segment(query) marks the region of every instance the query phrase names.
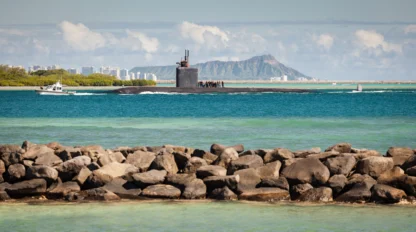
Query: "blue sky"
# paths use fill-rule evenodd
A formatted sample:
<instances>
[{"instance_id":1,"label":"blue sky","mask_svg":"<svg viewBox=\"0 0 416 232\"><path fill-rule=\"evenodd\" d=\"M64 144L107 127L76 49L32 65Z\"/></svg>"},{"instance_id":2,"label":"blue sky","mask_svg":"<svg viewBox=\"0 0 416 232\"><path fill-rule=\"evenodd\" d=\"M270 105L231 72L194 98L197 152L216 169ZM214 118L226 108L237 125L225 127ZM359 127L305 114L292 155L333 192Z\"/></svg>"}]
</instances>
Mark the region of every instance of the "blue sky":
<instances>
[{"instance_id":1,"label":"blue sky","mask_svg":"<svg viewBox=\"0 0 416 232\"><path fill-rule=\"evenodd\" d=\"M149 65L172 65L181 58L184 48L191 49L191 62L196 63L211 60L222 60L226 61L243 60L256 55L270 54L276 57L279 61L308 75L322 79L339 80L416 80L416 72L413 67L416 62L416 1L387 1L383 0L371 1L272 1L266 0L244 1L196 1L181 0L171 1L131 1L100 1L14 0L0 0L0 63L25 66L38 64L43 65L58 64L66 68L92 65L98 67L103 65L118 66L122 68Z\"/></svg>"}]
</instances>

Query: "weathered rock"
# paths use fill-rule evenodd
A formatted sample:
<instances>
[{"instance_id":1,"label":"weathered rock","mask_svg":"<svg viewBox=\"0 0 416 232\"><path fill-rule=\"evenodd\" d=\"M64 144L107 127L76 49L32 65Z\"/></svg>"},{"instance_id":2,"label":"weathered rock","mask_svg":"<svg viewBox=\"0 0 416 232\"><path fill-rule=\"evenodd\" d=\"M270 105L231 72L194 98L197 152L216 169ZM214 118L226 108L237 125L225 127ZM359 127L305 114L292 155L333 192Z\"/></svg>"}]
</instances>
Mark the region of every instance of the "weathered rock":
<instances>
[{"instance_id":1,"label":"weathered rock","mask_svg":"<svg viewBox=\"0 0 416 232\"><path fill-rule=\"evenodd\" d=\"M183 191L186 185L187 185L197 178L195 174L188 174L184 173L186 174L169 174L166 176L165 183L171 185L172 185L182 190Z\"/></svg>"},{"instance_id":2,"label":"weathered rock","mask_svg":"<svg viewBox=\"0 0 416 232\"><path fill-rule=\"evenodd\" d=\"M323 162L329 158L336 157L340 155L340 153L336 151L332 150L330 151L329 151L313 154L307 156L307 158L316 158Z\"/></svg>"},{"instance_id":3,"label":"weathered rock","mask_svg":"<svg viewBox=\"0 0 416 232\"><path fill-rule=\"evenodd\" d=\"M94 171L99 169L101 168L99 164L95 162L91 162L90 164L86 166L90 171Z\"/></svg>"},{"instance_id":4,"label":"weathered rock","mask_svg":"<svg viewBox=\"0 0 416 232\"><path fill-rule=\"evenodd\" d=\"M327 187L321 187L317 188L314 188L310 189L303 193L302 192L301 196L297 199L301 201L316 202L328 202L333 201L332 193L332 189Z\"/></svg>"},{"instance_id":5,"label":"weathered rock","mask_svg":"<svg viewBox=\"0 0 416 232\"><path fill-rule=\"evenodd\" d=\"M29 160L23 160L23 162L22 162L25 167L29 167L33 166L34 162L35 161Z\"/></svg>"},{"instance_id":6,"label":"weathered rock","mask_svg":"<svg viewBox=\"0 0 416 232\"><path fill-rule=\"evenodd\" d=\"M381 174L380 175L377 179L377 183L380 184L388 185L393 186L397 186L400 181L404 175L405 175L403 170L400 167L396 166L394 168L386 171Z\"/></svg>"},{"instance_id":7,"label":"weathered rock","mask_svg":"<svg viewBox=\"0 0 416 232\"><path fill-rule=\"evenodd\" d=\"M412 176L416 176L416 166L413 166L413 167L406 169L405 173L408 175Z\"/></svg>"},{"instance_id":8,"label":"weathered rock","mask_svg":"<svg viewBox=\"0 0 416 232\"><path fill-rule=\"evenodd\" d=\"M310 155L313 154L321 153L321 148L319 147L314 147L309 150L301 150L293 152L294 156L297 158L305 158Z\"/></svg>"},{"instance_id":9,"label":"weathered rock","mask_svg":"<svg viewBox=\"0 0 416 232\"><path fill-rule=\"evenodd\" d=\"M0 201L6 201L10 199L10 198L6 191L0 190Z\"/></svg>"},{"instance_id":10,"label":"weathered rock","mask_svg":"<svg viewBox=\"0 0 416 232\"><path fill-rule=\"evenodd\" d=\"M405 190L406 193L411 196L416 196L416 177L412 176L408 176L406 175L402 177L399 182L399 187L404 190Z\"/></svg>"},{"instance_id":11,"label":"weathered rock","mask_svg":"<svg viewBox=\"0 0 416 232\"><path fill-rule=\"evenodd\" d=\"M277 188L256 188L258 189L253 189L247 190L240 194L239 197L240 200L257 201L276 201L289 200L290 198L289 192L286 190L281 189Z\"/></svg>"},{"instance_id":12,"label":"weathered rock","mask_svg":"<svg viewBox=\"0 0 416 232\"><path fill-rule=\"evenodd\" d=\"M36 145L32 146L24 153L22 157L25 159L35 160L40 157L44 156L48 156L55 155L55 151L45 145Z\"/></svg>"},{"instance_id":13,"label":"weathered rock","mask_svg":"<svg viewBox=\"0 0 416 232\"><path fill-rule=\"evenodd\" d=\"M134 153L134 152L139 150L146 151L147 151L146 147L137 147L133 148L126 146L120 146L122 147L118 147L113 150L113 152L118 153L116 152L120 152L124 157L126 157L130 154Z\"/></svg>"},{"instance_id":14,"label":"weathered rock","mask_svg":"<svg viewBox=\"0 0 416 232\"><path fill-rule=\"evenodd\" d=\"M0 191L4 191L6 188L11 186L12 184L5 182L1 183L0 184Z\"/></svg>"},{"instance_id":15,"label":"weathered rock","mask_svg":"<svg viewBox=\"0 0 416 232\"><path fill-rule=\"evenodd\" d=\"M220 200L237 200L238 198L238 196L231 190L226 186L222 188L220 188L214 189L211 193L209 197L213 199Z\"/></svg>"},{"instance_id":16,"label":"weathered rock","mask_svg":"<svg viewBox=\"0 0 416 232\"><path fill-rule=\"evenodd\" d=\"M237 158L239 159L233 160L231 161L228 167L228 174L231 175L236 171L244 169L253 168L263 167L263 160L260 156L256 155L247 155L245 156Z\"/></svg>"},{"instance_id":17,"label":"weathered rock","mask_svg":"<svg viewBox=\"0 0 416 232\"><path fill-rule=\"evenodd\" d=\"M47 193L47 197L55 199L62 198L66 195L71 192L78 192L81 190L79 185L76 182L70 181L62 183L59 184L52 190Z\"/></svg>"},{"instance_id":18,"label":"weathered rock","mask_svg":"<svg viewBox=\"0 0 416 232\"><path fill-rule=\"evenodd\" d=\"M213 163L216 165L218 165L223 167L227 169L232 160L237 160L239 157L237 152L234 148L230 147L223 150L223 152L219 155L218 159Z\"/></svg>"},{"instance_id":19,"label":"weathered rock","mask_svg":"<svg viewBox=\"0 0 416 232\"><path fill-rule=\"evenodd\" d=\"M23 159L22 154L25 152L20 146L16 145L1 145L0 148L0 158L4 163L6 167L7 167L13 164L20 163L22 160Z\"/></svg>"},{"instance_id":20,"label":"weathered rock","mask_svg":"<svg viewBox=\"0 0 416 232\"><path fill-rule=\"evenodd\" d=\"M14 182L19 181L19 180L24 178L26 174L26 170L24 165L20 164L14 164L9 166L7 171L9 179L10 182Z\"/></svg>"},{"instance_id":21,"label":"weathered rock","mask_svg":"<svg viewBox=\"0 0 416 232\"><path fill-rule=\"evenodd\" d=\"M198 167L196 174L198 178L203 179L206 177L211 176L226 176L227 172L227 171L224 167L216 165L209 165L205 166L201 166L199 169Z\"/></svg>"},{"instance_id":22,"label":"weathered rock","mask_svg":"<svg viewBox=\"0 0 416 232\"><path fill-rule=\"evenodd\" d=\"M47 183L44 179L31 179L33 180L28 180L20 182L13 184L10 186L5 188L5 190L9 196L15 198L19 198L28 196L32 196L44 194L46 193Z\"/></svg>"},{"instance_id":23,"label":"weathered rock","mask_svg":"<svg viewBox=\"0 0 416 232\"><path fill-rule=\"evenodd\" d=\"M102 156L101 154L99 158L98 156L97 162L100 166L104 166L113 162L117 162L112 160L111 159L109 155L110 154L102 154Z\"/></svg>"},{"instance_id":24,"label":"weathered rock","mask_svg":"<svg viewBox=\"0 0 416 232\"><path fill-rule=\"evenodd\" d=\"M116 178L115 178L110 182L104 185L103 188L118 195L120 198L131 199L136 199L140 198L141 190L140 188L137 188L137 186L130 182L122 178L118 177Z\"/></svg>"},{"instance_id":25,"label":"weathered rock","mask_svg":"<svg viewBox=\"0 0 416 232\"><path fill-rule=\"evenodd\" d=\"M206 197L206 193L207 191L206 186L202 180L200 179L195 179L188 183L187 183L183 191L182 196L185 199L202 199Z\"/></svg>"},{"instance_id":26,"label":"weathered rock","mask_svg":"<svg viewBox=\"0 0 416 232\"><path fill-rule=\"evenodd\" d=\"M87 167L83 167L78 174L79 175L76 175L73 179L73 181L75 181L81 186L83 185L88 178L92 173Z\"/></svg>"},{"instance_id":27,"label":"weathered rock","mask_svg":"<svg viewBox=\"0 0 416 232\"><path fill-rule=\"evenodd\" d=\"M53 149L53 150L57 150L61 148L62 146L60 143L56 142L51 142L45 145L48 146L46 147Z\"/></svg>"},{"instance_id":28,"label":"weathered rock","mask_svg":"<svg viewBox=\"0 0 416 232\"><path fill-rule=\"evenodd\" d=\"M152 170L142 173L136 173L132 175L135 185L136 185L141 188L144 188L150 185L159 184L163 183L167 174L168 173L164 170Z\"/></svg>"},{"instance_id":29,"label":"weathered rock","mask_svg":"<svg viewBox=\"0 0 416 232\"><path fill-rule=\"evenodd\" d=\"M416 155L413 155L411 156L405 161L401 167L403 170L407 170L409 168L416 166Z\"/></svg>"},{"instance_id":30,"label":"weathered rock","mask_svg":"<svg viewBox=\"0 0 416 232\"><path fill-rule=\"evenodd\" d=\"M284 162L282 161L294 158L294 154L289 150L284 148L277 148L265 154L264 158L264 162L267 163L275 161L279 161Z\"/></svg>"},{"instance_id":31,"label":"weathered rock","mask_svg":"<svg viewBox=\"0 0 416 232\"><path fill-rule=\"evenodd\" d=\"M110 201L115 201L120 200L120 197L119 197L114 193L103 188L93 188L95 189L91 189L80 192L80 195L87 200L91 200Z\"/></svg>"},{"instance_id":32,"label":"weathered rock","mask_svg":"<svg viewBox=\"0 0 416 232\"><path fill-rule=\"evenodd\" d=\"M223 153L224 150L228 148L233 148L238 153L240 153L244 151L244 146L241 144L236 145L228 147L220 144L212 144L211 149L210 147L210 152L218 156L222 153Z\"/></svg>"},{"instance_id":33,"label":"weathered rock","mask_svg":"<svg viewBox=\"0 0 416 232\"><path fill-rule=\"evenodd\" d=\"M283 168L287 167L296 162L303 159L304 158L294 158L292 159L284 160L282 163L282 168Z\"/></svg>"},{"instance_id":34,"label":"weathered rock","mask_svg":"<svg viewBox=\"0 0 416 232\"><path fill-rule=\"evenodd\" d=\"M414 155L414 153L412 149L407 147L390 147L387 152L386 155L388 157L392 157L393 159L394 165L398 165L399 166L401 165L408 159L412 156Z\"/></svg>"},{"instance_id":35,"label":"weathered rock","mask_svg":"<svg viewBox=\"0 0 416 232\"><path fill-rule=\"evenodd\" d=\"M396 203L403 199L407 197L406 193L403 190L399 189L386 185L380 184L375 184L372 190L372 200L377 202L390 203Z\"/></svg>"},{"instance_id":36,"label":"weathered rock","mask_svg":"<svg viewBox=\"0 0 416 232\"><path fill-rule=\"evenodd\" d=\"M81 186L83 190L84 189L92 189L99 188L110 182L114 179L112 176L99 172L98 173L96 169L85 181L83 185Z\"/></svg>"},{"instance_id":37,"label":"weathered rock","mask_svg":"<svg viewBox=\"0 0 416 232\"><path fill-rule=\"evenodd\" d=\"M91 162L91 158L87 156L79 156L67 161L66 161L61 164L56 168L59 173L59 177L60 177L62 181L69 181L73 179L79 173L82 168L88 166Z\"/></svg>"},{"instance_id":38,"label":"weathered rock","mask_svg":"<svg viewBox=\"0 0 416 232\"><path fill-rule=\"evenodd\" d=\"M165 153L161 155L157 155L151 165L151 169L164 170L171 174L175 174L179 171L173 155L168 153Z\"/></svg>"},{"instance_id":39,"label":"weathered rock","mask_svg":"<svg viewBox=\"0 0 416 232\"><path fill-rule=\"evenodd\" d=\"M356 160L358 160L374 156L381 156L381 155L378 151L374 150L368 150L364 149L366 150L361 150L357 153L353 154L354 158L356 158Z\"/></svg>"},{"instance_id":40,"label":"weathered rock","mask_svg":"<svg viewBox=\"0 0 416 232\"><path fill-rule=\"evenodd\" d=\"M355 166L356 164L356 159L352 156L340 156L332 158L328 158L325 163L332 176L333 175L341 174L344 175L348 175Z\"/></svg>"},{"instance_id":41,"label":"weathered rock","mask_svg":"<svg viewBox=\"0 0 416 232\"><path fill-rule=\"evenodd\" d=\"M63 147L55 151L55 153L62 161L66 161L71 159L82 155L81 149L80 148L68 147Z\"/></svg>"},{"instance_id":42,"label":"weathered rock","mask_svg":"<svg viewBox=\"0 0 416 232\"><path fill-rule=\"evenodd\" d=\"M175 163L176 163L179 170L183 170L186 166L188 162L191 158L191 155L180 151L175 151L171 154L174 156ZM185 151L185 148L184 149Z\"/></svg>"},{"instance_id":43,"label":"weathered rock","mask_svg":"<svg viewBox=\"0 0 416 232\"><path fill-rule=\"evenodd\" d=\"M113 178L118 177L125 175L129 173L134 173L138 172L138 170L134 165L125 163L112 162L112 163L106 165L97 170L96 169L93 173L97 174L99 173L100 174L107 175Z\"/></svg>"},{"instance_id":44,"label":"weathered rock","mask_svg":"<svg viewBox=\"0 0 416 232\"><path fill-rule=\"evenodd\" d=\"M336 151L340 153L350 153L351 151L351 144L347 143L339 143L337 144L336 144L332 146L327 148L325 151Z\"/></svg>"},{"instance_id":45,"label":"weathered rock","mask_svg":"<svg viewBox=\"0 0 416 232\"><path fill-rule=\"evenodd\" d=\"M233 174L238 175L239 175L240 179L241 180L237 183L237 187L236 191L240 193L246 190L253 189L261 182L261 180L260 176L255 169L251 168L247 169L245 169L237 171Z\"/></svg>"},{"instance_id":46,"label":"weathered rock","mask_svg":"<svg viewBox=\"0 0 416 232\"><path fill-rule=\"evenodd\" d=\"M196 173L197 169L201 167L202 166L206 166L208 165L206 161L203 159L199 157L194 156L189 159L186 164L184 170L185 173Z\"/></svg>"},{"instance_id":47,"label":"weathered rock","mask_svg":"<svg viewBox=\"0 0 416 232\"><path fill-rule=\"evenodd\" d=\"M335 199L336 201L347 202L368 202L370 199L372 194L371 191L372 186L373 188L374 183L370 181L364 181L354 184L353 186L350 190L342 194Z\"/></svg>"},{"instance_id":48,"label":"weathered rock","mask_svg":"<svg viewBox=\"0 0 416 232\"><path fill-rule=\"evenodd\" d=\"M149 186L143 190L142 195L146 197L153 198L163 198L176 199L180 198L181 194L181 191L177 188L173 186L169 185L161 184L156 184L158 185L153 185Z\"/></svg>"},{"instance_id":49,"label":"weathered rock","mask_svg":"<svg viewBox=\"0 0 416 232\"><path fill-rule=\"evenodd\" d=\"M250 155L257 155L255 151L256 150L245 150L247 151L243 151L242 153L239 153L239 157Z\"/></svg>"},{"instance_id":50,"label":"weathered rock","mask_svg":"<svg viewBox=\"0 0 416 232\"><path fill-rule=\"evenodd\" d=\"M82 155L90 157L92 159L94 158L92 157L97 157L98 154L106 154L106 152L104 148L102 146L98 145L86 145L88 146L84 146L80 147L82 154Z\"/></svg>"},{"instance_id":51,"label":"weathered rock","mask_svg":"<svg viewBox=\"0 0 416 232\"><path fill-rule=\"evenodd\" d=\"M308 183L304 184L299 184L291 186L290 191L291 199L293 200L297 200L302 194L311 189L313 189L313 186Z\"/></svg>"},{"instance_id":52,"label":"weathered rock","mask_svg":"<svg viewBox=\"0 0 416 232\"><path fill-rule=\"evenodd\" d=\"M348 180L345 176L341 174L339 174L332 176L328 181L328 186L333 190L333 194L336 195L341 192L344 187L346 184Z\"/></svg>"},{"instance_id":53,"label":"weathered rock","mask_svg":"<svg viewBox=\"0 0 416 232\"><path fill-rule=\"evenodd\" d=\"M6 172L6 168L4 163L1 159L0 162L0 182L1 184L4 180L2 175Z\"/></svg>"},{"instance_id":54,"label":"weathered rock","mask_svg":"<svg viewBox=\"0 0 416 232\"><path fill-rule=\"evenodd\" d=\"M367 174L362 175L358 173L356 173L354 174L348 178L348 180L344 188L347 190L351 189L354 185L358 183L367 182L372 186L378 183L377 182L377 181Z\"/></svg>"},{"instance_id":55,"label":"weathered rock","mask_svg":"<svg viewBox=\"0 0 416 232\"><path fill-rule=\"evenodd\" d=\"M26 175L28 179L42 178L46 180L48 184L52 183L53 181L57 180L58 176L58 171L51 167L42 165L40 166L36 166L28 167L26 171Z\"/></svg>"},{"instance_id":56,"label":"weathered rock","mask_svg":"<svg viewBox=\"0 0 416 232\"><path fill-rule=\"evenodd\" d=\"M210 176L203 179L204 182L209 192L217 188L222 188L226 186L231 189L234 190L238 189L237 188L238 182L239 184L240 179L239 175L234 175L230 176Z\"/></svg>"},{"instance_id":57,"label":"weathered rock","mask_svg":"<svg viewBox=\"0 0 416 232\"><path fill-rule=\"evenodd\" d=\"M257 186L260 187L274 187L283 189L288 190L289 190L289 184L285 177L272 177L270 178L266 178L261 180L261 183Z\"/></svg>"},{"instance_id":58,"label":"weathered rock","mask_svg":"<svg viewBox=\"0 0 416 232\"><path fill-rule=\"evenodd\" d=\"M390 158L384 157L380 157L372 156L374 157L369 157L358 161L356 168L356 172L359 173L363 174L367 174L375 178L377 178L380 174L384 172L392 169L394 165L393 163L393 159L389 157Z\"/></svg>"},{"instance_id":59,"label":"weathered rock","mask_svg":"<svg viewBox=\"0 0 416 232\"><path fill-rule=\"evenodd\" d=\"M127 160L126 159L122 153L120 152L112 152L114 153L110 153L109 156L111 161L116 162L123 163Z\"/></svg>"},{"instance_id":60,"label":"weathered rock","mask_svg":"<svg viewBox=\"0 0 416 232\"><path fill-rule=\"evenodd\" d=\"M321 185L326 183L330 176L328 168L324 165L316 158L304 158L306 159L299 160L289 166L284 168L281 174L292 184L309 183L313 185Z\"/></svg>"},{"instance_id":61,"label":"weathered rock","mask_svg":"<svg viewBox=\"0 0 416 232\"><path fill-rule=\"evenodd\" d=\"M279 161L275 161L273 162L267 163L266 165L256 168L257 173L259 174L260 178L264 179L265 178L277 178L279 177L279 173L281 166L281 162Z\"/></svg>"},{"instance_id":62,"label":"weathered rock","mask_svg":"<svg viewBox=\"0 0 416 232\"><path fill-rule=\"evenodd\" d=\"M62 163L63 161L57 156L53 153L46 153L42 155L40 155L38 156L35 161L33 165L41 165L52 166L56 166Z\"/></svg>"},{"instance_id":63,"label":"weathered rock","mask_svg":"<svg viewBox=\"0 0 416 232\"><path fill-rule=\"evenodd\" d=\"M218 156L213 154L212 153L197 149L196 148L192 154L192 158L194 156L204 159L209 165L213 163L213 162L217 160Z\"/></svg>"},{"instance_id":64,"label":"weathered rock","mask_svg":"<svg viewBox=\"0 0 416 232\"><path fill-rule=\"evenodd\" d=\"M25 140L22 144L21 148L25 150L26 151L31 147L38 145L36 144L35 144L29 141Z\"/></svg>"}]
</instances>

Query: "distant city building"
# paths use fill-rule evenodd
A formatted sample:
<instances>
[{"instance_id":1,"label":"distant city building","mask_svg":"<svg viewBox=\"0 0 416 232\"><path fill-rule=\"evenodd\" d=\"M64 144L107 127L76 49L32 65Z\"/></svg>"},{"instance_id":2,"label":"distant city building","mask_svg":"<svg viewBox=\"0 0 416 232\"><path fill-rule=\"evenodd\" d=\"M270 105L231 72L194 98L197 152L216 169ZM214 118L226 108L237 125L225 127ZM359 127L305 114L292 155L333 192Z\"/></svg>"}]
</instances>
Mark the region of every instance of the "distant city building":
<instances>
[{"instance_id":1,"label":"distant city building","mask_svg":"<svg viewBox=\"0 0 416 232\"><path fill-rule=\"evenodd\" d=\"M136 75L136 79L140 79L140 72L137 72Z\"/></svg>"},{"instance_id":2,"label":"distant city building","mask_svg":"<svg viewBox=\"0 0 416 232\"><path fill-rule=\"evenodd\" d=\"M90 66L92 67L82 67L81 72L81 74L87 76L94 73L94 67Z\"/></svg>"},{"instance_id":3,"label":"distant city building","mask_svg":"<svg viewBox=\"0 0 416 232\"><path fill-rule=\"evenodd\" d=\"M288 79L287 75L283 75L282 77L282 81L288 81Z\"/></svg>"},{"instance_id":4,"label":"distant city building","mask_svg":"<svg viewBox=\"0 0 416 232\"><path fill-rule=\"evenodd\" d=\"M157 76L153 73L148 73L148 79L150 80L157 81Z\"/></svg>"},{"instance_id":5,"label":"distant city building","mask_svg":"<svg viewBox=\"0 0 416 232\"><path fill-rule=\"evenodd\" d=\"M135 79L135 74L131 72L130 74L129 72L130 80L135 80L136 78Z\"/></svg>"},{"instance_id":6,"label":"distant city building","mask_svg":"<svg viewBox=\"0 0 416 232\"><path fill-rule=\"evenodd\" d=\"M121 69L120 72L120 79L125 80L129 80L128 70L126 69Z\"/></svg>"},{"instance_id":7,"label":"distant city building","mask_svg":"<svg viewBox=\"0 0 416 232\"><path fill-rule=\"evenodd\" d=\"M58 65L50 65L52 66L48 66L47 69L48 70L53 70L60 69L60 66Z\"/></svg>"},{"instance_id":8,"label":"distant city building","mask_svg":"<svg viewBox=\"0 0 416 232\"><path fill-rule=\"evenodd\" d=\"M109 66L105 67L103 65L100 69L100 73L102 74L111 75L117 78L118 79L120 79L120 69L116 67L107 67Z\"/></svg>"},{"instance_id":9,"label":"distant city building","mask_svg":"<svg viewBox=\"0 0 416 232\"><path fill-rule=\"evenodd\" d=\"M28 68L28 72L35 72L39 70L47 70L47 68L39 65L33 65L35 66L31 66Z\"/></svg>"},{"instance_id":10,"label":"distant city building","mask_svg":"<svg viewBox=\"0 0 416 232\"><path fill-rule=\"evenodd\" d=\"M78 74L78 72L76 68L70 68L66 70L68 71L67 72L71 74Z\"/></svg>"}]
</instances>

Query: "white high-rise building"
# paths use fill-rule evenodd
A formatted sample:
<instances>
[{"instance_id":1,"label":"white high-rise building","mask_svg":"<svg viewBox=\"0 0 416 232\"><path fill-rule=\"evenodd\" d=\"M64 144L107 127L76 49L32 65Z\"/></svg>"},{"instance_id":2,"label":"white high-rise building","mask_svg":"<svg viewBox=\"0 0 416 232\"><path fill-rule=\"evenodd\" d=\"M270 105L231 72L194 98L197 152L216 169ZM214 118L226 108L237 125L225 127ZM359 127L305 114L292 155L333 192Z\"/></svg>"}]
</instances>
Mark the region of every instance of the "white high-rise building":
<instances>
[{"instance_id":1,"label":"white high-rise building","mask_svg":"<svg viewBox=\"0 0 416 232\"><path fill-rule=\"evenodd\" d=\"M116 67L112 67L106 66L108 67L103 66L99 68L101 69L100 70L99 73L107 75L111 75L117 78L118 79L120 79L120 69Z\"/></svg>"},{"instance_id":2,"label":"white high-rise building","mask_svg":"<svg viewBox=\"0 0 416 232\"><path fill-rule=\"evenodd\" d=\"M71 74L78 74L78 70L75 68L70 68L66 70L68 71L67 72Z\"/></svg>"},{"instance_id":3,"label":"white high-rise building","mask_svg":"<svg viewBox=\"0 0 416 232\"><path fill-rule=\"evenodd\" d=\"M150 80L157 81L157 76L153 73L148 73L147 78Z\"/></svg>"},{"instance_id":4,"label":"white high-rise building","mask_svg":"<svg viewBox=\"0 0 416 232\"><path fill-rule=\"evenodd\" d=\"M120 78L123 80L129 80L128 70L126 69L121 69L120 72Z\"/></svg>"},{"instance_id":5,"label":"white high-rise building","mask_svg":"<svg viewBox=\"0 0 416 232\"><path fill-rule=\"evenodd\" d=\"M140 79L141 78L140 73L141 72L137 72L136 75L136 79Z\"/></svg>"},{"instance_id":6,"label":"white high-rise building","mask_svg":"<svg viewBox=\"0 0 416 232\"><path fill-rule=\"evenodd\" d=\"M282 77L282 81L287 81L288 79L287 75L283 75Z\"/></svg>"},{"instance_id":7,"label":"white high-rise building","mask_svg":"<svg viewBox=\"0 0 416 232\"><path fill-rule=\"evenodd\" d=\"M135 79L135 74L132 72L128 74L130 75L130 80L135 80L136 78Z\"/></svg>"},{"instance_id":8,"label":"white high-rise building","mask_svg":"<svg viewBox=\"0 0 416 232\"><path fill-rule=\"evenodd\" d=\"M82 67L82 69L81 74L87 76L94 73L94 67L90 66L92 67Z\"/></svg>"},{"instance_id":9,"label":"white high-rise building","mask_svg":"<svg viewBox=\"0 0 416 232\"><path fill-rule=\"evenodd\" d=\"M52 66L48 66L47 69L48 70L53 70L60 69L60 66L58 65L50 65Z\"/></svg>"}]
</instances>

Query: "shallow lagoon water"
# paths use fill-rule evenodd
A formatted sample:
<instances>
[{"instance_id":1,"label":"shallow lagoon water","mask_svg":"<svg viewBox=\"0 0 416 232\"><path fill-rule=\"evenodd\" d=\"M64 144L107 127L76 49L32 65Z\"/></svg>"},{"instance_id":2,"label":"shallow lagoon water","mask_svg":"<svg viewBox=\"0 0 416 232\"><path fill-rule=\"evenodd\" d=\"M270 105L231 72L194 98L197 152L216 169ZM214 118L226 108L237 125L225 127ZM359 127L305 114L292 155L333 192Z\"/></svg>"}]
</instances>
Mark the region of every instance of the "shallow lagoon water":
<instances>
[{"instance_id":1,"label":"shallow lagoon water","mask_svg":"<svg viewBox=\"0 0 416 232\"><path fill-rule=\"evenodd\" d=\"M389 231L416 231L415 219L414 206L384 206L368 205L364 206L342 205L313 205L291 204L248 203L234 202L202 202L141 202L101 203L40 205L14 204L0 205L0 224L3 231L155 231L294 231Z\"/></svg>"}]
</instances>

